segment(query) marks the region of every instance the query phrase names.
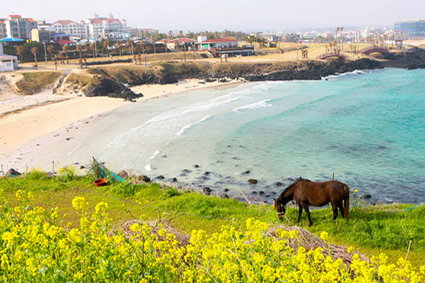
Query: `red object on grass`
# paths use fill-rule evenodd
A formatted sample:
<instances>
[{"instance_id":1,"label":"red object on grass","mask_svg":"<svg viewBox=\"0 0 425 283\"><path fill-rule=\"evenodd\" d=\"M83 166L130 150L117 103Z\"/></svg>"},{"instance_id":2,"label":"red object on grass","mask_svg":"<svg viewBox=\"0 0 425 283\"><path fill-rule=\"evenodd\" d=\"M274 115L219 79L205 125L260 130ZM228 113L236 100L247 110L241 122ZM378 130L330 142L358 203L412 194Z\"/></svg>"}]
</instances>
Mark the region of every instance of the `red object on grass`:
<instances>
[{"instance_id":1,"label":"red object on grass","mask_svg":"<svg viewBox=\"0 0 425 283\"><path fill-rule=\"evenodd\" d=\"M106 178L103 178L96 180L93 182L95 186L100 187L98 186L103 186L107 185L108 181Z\"/></svg>"}]
</instances>

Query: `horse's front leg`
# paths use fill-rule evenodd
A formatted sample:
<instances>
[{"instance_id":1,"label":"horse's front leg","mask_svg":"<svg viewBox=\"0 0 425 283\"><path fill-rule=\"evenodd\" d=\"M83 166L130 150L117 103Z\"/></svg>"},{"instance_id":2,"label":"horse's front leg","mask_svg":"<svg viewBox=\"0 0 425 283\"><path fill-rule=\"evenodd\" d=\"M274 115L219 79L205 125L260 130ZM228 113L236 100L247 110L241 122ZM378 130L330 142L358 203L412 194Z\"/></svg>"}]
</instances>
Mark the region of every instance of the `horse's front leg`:
<instances>
[{"instance_id":1,"label":"horse's front leg","mask_svg":"<svg viewBox=\"0 0 425 283\"><path fill-rule=\"evenodd\" d=\"M298 216L298 222L301 222L302 209L303 209L301 202L299 202L297 203L299 207Z\"/></svg>"},{"instance_id":2,"label":"horse's front leg","mask_svg":"<svg viewBox=\"0 0 425 283\"><path fill-rule=\"evenodd\" d=\"M302 203L302 205L304 209L306 212L309 222L309 226L312 226L313 222L312 222L310 214L308 205L304 203Z\"/></svg>"}]
</instances>

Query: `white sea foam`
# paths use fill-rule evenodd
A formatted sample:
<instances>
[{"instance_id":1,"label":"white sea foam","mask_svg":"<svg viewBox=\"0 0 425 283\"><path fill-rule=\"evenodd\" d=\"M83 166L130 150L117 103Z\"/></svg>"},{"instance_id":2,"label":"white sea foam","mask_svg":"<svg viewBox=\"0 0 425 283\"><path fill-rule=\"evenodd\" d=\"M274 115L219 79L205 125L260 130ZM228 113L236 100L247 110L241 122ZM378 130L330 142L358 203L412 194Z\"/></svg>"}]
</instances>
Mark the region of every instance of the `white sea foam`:
<instances>
[{"instance_id":1,"label":"white sea foam","mask_svg":"<svg viewBox=\"0 0 425 283\"><path fill-rule=\"evenodd\" d=\"M185 126L181 128L181 130L175 134L178 136L182 135L186 130L194 126L195 125L200 123L210 118L212 116L208 115L202 118L202 119L191 124Z\"/></svg>"},{"instance_id":2,"label":"white sea foam","mask_svg":"<svg viewBox=\"0 0 425 283\"><path fill-rule=\"evenodd\" d=\"M265 100L258 101L258 102L246 105L235 108L231 111L236 112L238 112L246 110L250 110L262 108L269 107L273 106L269 103L272 100L270 99L263 99Z\"/></svg>"},{"instance_id":3,"label":"white sea foam","mask_svg":"<svg viewBox=\"0 0 425 283\"><path fill-rule=\"evenodd\" d=\"M355 71L342 73L340 74L338 73L334 75L330 75L325 77L320 78L323 80L326 80L336 78L340 78L345 76L360 75L368 73L362 70L353 70Z\"/></svg>"},{"instance_id":4,"label":"white sea foam","mask_svg":"<svg viewBox=\"0 0 425 283\"><path fill-rule=\"evenodd\" d=\"M151 164L148 164L143 168L148 171L152 171L152 169Z\"/></svg>"},{"instance_id":5,"label":"white sea foam","mask_svg":"<svg viewBox=\"0 0 425 283\"><path fill-rule=\"evenodd\" d=\"M149 158L149 160L153 160L156 156L160 154L160 151L158 150L156 150L153 155Z\"/></svg>"}]
</instances>

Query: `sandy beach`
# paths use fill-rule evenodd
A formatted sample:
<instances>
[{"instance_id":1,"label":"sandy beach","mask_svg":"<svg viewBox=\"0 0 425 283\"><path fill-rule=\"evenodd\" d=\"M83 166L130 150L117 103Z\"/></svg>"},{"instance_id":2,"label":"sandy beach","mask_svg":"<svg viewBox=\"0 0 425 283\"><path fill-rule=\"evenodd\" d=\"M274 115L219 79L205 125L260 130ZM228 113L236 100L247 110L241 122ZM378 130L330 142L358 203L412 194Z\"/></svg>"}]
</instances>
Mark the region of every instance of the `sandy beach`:
<instances>
[{"instance_id":1,"label":"sandy beach","mask_svg":"<svg viewBox=\"0 0 425 283\"><path fill-rule=\"evenodd\" d=\"M3 91L0 95L0 115L4 115L0 119L0 157L4 157L9 153L17 150L24 145L35 139L42 137L56 130L63 128L72 123L92 117L98 116L99 114L108 112L127 104L132 103L121 99L104 97L57 96L44 92L40 94L29 96L19 96ZM132 87L133 91L144 95L138 102L170 95L185 91L193 90L203 88L209 88L228 87L240 83L236 81L232 81L224 83L216 82L204 83L197 79L188 79L175 84L155 85L145 85Z\"/></svg>"}]
</instances>

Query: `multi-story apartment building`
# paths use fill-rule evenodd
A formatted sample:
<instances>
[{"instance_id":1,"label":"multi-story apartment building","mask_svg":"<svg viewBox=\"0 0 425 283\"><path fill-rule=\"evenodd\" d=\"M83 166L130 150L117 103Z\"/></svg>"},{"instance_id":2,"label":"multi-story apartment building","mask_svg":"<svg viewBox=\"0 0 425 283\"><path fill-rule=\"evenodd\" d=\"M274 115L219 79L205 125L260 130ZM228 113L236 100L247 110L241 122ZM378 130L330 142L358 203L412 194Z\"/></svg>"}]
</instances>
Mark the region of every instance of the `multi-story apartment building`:
<instances>
[{"instance_id":1,"label":"multi-story apartment building","mask_svg":"<svg viewBox=\"0 0 425 283\"><path fill-rule=\"evenodd\" d=\"M421 37L421 38L425 37L425 20L420 20L416 21L406 21L395 23L395 30L396 32L405 34L410 38L414 38Z\"/></svg>"},{"instance_id":2,"label":"multi-story apartment building","mask_svg":"<svg viewBox=\"0 0 425 283\"><path fill-rule=\"evenodd\" d=\"M37 22L31 18L23 18L19 15L9 15L9 17L0 19L0 37L12 37L26 40L31 38L31 30L37 28Z\"/></svg>"},{"instance_id":3,"label":"multi-story apartment building","mask_svg":"<svg viewBox=\"0 0 425 283\"><path fill-rule=\"evenodd\" d=\"M7 34L5 22L6 19L1 19L0 17L0 38L3 38L7 36Z\"/></svg>"},{"instance_id":4,"label":"multi-story apartment building","mask_svg":"<svg viewBox=\"0 0 425 283\"><path fill-rule=\"evenodd\" d=\"M79 38L86 38L89 36L88 33L88 29L87 25L83 22L79 23L71 20L60 20L53 23L50 28L53 31L57 33L63 33L68 34L71 36Z\"/></svg>"},{"instance_id":5,"label":"multi-story apartment building","mask_svg":"<svg viewBox=\"0 0 425 283\"><path fill-rule=\"evenodd\" d=\"M111 15L109 18L101 17L97 17L89 19L85 22L88 26L88 31L91 38L110 37L116 37L122 34L127 32L127 25L126 20L122 20L114 18Z\"/></svg>"}]
</instances>

